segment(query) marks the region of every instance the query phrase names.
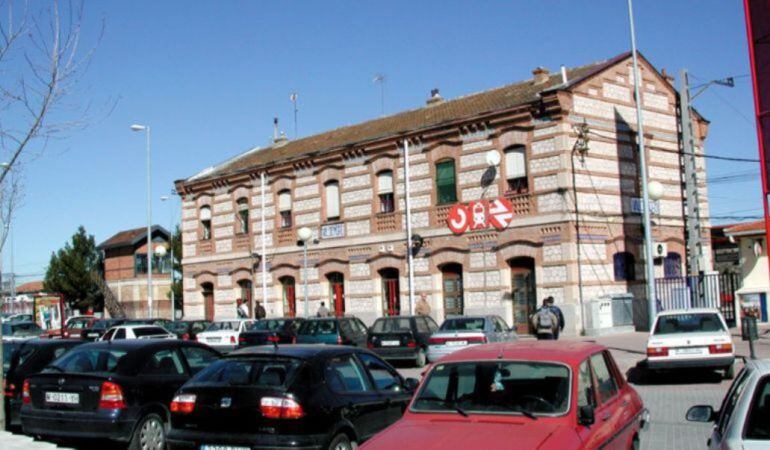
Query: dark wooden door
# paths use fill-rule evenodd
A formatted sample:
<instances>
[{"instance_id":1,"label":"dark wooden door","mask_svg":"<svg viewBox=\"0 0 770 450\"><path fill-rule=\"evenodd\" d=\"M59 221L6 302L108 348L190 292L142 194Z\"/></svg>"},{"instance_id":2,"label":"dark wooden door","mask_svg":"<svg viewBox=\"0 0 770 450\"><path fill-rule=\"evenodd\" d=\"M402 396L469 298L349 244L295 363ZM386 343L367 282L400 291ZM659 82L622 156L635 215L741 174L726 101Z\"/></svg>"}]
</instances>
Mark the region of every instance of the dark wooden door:
<instances>
[{"instance_id":1,"label":"dark wooden door","mask_svg":"<svg viewBox=\"0 0 770 450\"><path fill-rule=\"evenodd\" d=\"M462 315L464 307L463 296L462 277L462 273L445 271L442 275L443 277L442 284L443 288L444 306L445 316L456 315Z\"/></svg>"},{"instance_id":2,"label":"dark wooden door","mask_svg":"<svg viewBox=\"0 0 770 450\"><path fill-rule=\"evenodd\" d=\"M517 334L531 334L529 318L535 311L537 306L537 301L535 291L534 275L532 270L528 268L522 268L514 267L511 269L512 275L512 290L513 312L513 319Z\"/></svg>"}]
</instances>

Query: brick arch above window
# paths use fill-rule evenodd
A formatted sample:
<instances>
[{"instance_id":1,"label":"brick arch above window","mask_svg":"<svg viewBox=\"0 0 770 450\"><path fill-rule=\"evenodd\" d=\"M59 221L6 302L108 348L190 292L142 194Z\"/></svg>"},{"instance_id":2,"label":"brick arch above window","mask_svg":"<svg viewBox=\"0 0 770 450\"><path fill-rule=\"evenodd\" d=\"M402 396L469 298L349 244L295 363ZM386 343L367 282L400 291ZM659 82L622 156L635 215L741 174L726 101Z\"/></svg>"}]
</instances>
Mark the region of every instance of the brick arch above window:
<instances>
[{"instance_id":1,"label":"brick arch above window","mask_svg":"<svg viewBox=\"0 0 770 450\"><path fill-rule=\"evenodd\" d=\"M442 160L451 159L459 159L461 148L459 144L457 146L443 145L436 147L428 152L429 160L434 163L438 162Z\"/></svg>"},{"instance_id":2,"label":"brick arch above window","mask_svg":"<svg viewBox=\"0 0 770 450\"><path fill-rule=\"evenodd\" d=\"M213 199L213 195L210 193L198 193L195 199L196 205L199 208L203 206L210 206L212 203Z\"/></svg>"},{"instance_id":3,"label":"brick arch above window","mask_svg":"<svg viewBox=\"0 0 770 450\"><path fill-rule=\"evenodd\" d=\"M390 268L398 270L401 275L405 275L407 269L406 264L406 257L402 255L378 255L367 261L370 268L370 273L373 277L379 270Z\"/></svg>"},{"instance_id":4,"label":"brick arch above window","mask_svg":"<svg viewBox=\"0 0 770 450\"><path fill-rule=\"evenodd\" d=\"M343 170L339 168L335 167L325 167L319 171L318 176L318 181L322 186L330 181L336 181L341 182L343 175Z\"/></svg>"},{"instance_id":5,"label":"brick arch above window","mask_svg":"<svg viewBox=\"0 0 770 450\"><path fill-rule=\"evenodd\" d=\"M318 263L319 276L319 280L325 280L327 274L337 272L342 273L347 280L350 276L348 263L338 259L326 259L328 260L323 260Z\"/></svg>"},{"instance_id":6,"label":"brick arch above window","mask_svg":"<svg viewBox=\"0 0 770 450\"><path fill-rule=\"evenodd\" d=\"M519 257L529 257L539 261L541 260L542 244L528 241L513 241L499 245L497 249L498 259L499 266L505 266L508 260Z\"/></svg>"},{"instance_id":7,"label":"brick arch above window","mask_svg":"<svg viewBox=\"0 0 770 450\"><path fill-rule=\"evenodd\" d=\"M431 251L430 260L430 265L432 269L440 270L440 267L452 263L459 264L464 267L469 267L469 263L468 250L451 247L445 247L437 249Z\"/></svg>"},{"instance_id":8,"label":"brick arch above window","mask_svg":"<svg viewBox=\"0 0 770 450\"><path fill-rule=\"evenodd\" d=\"M252 272L246 267L240 267L231 271L230 274L232 281L234 285L241 281L247 280L253 282Z\"/></svg>"},{"instance_id":9,"label":"brick arch above window","mask_svg":"<svg viewBox=\"0 0 770 450\"><path fill-rule=\"evenodd\" d=\"M294 185L294 178L286 176L281 176L273 181L271 186L268 184L275 193L277 193L283 190L292 190Z\"/></svg>"},{"instance_id":10,"label":"brick arch above window","mask_svg":"<svg viewBox=\"0 0 770 450\"><path fill-rule=\"evenodd\" d=\"M216 288L217 281L217 277L215 273L208 271L202 271L192 275L195 280L197 288L195 289L200 289L202 284L209 283Z\"/></svg>"},{"instance_id":11,"label":"brick arch above window","mask_svg":"<svg viewBox=\"0 0 770 450\"><path fill-rule=\"evenodd\" d=\"M370 160L369 165L373 174L376 174L383 171L388 170L395 172L398 167L398 156L391 154L381 154Z\"/></svg>"},{"instance_id":12,"label":"brick arch above window","mask_svg":"<svg viewBox=\"0 0 770 450\"><path fill-rule=\"evenodd\" d=\"M296 280L300 280L300 278L302 267L300 266L294 266L285 264L277 267L271 266L270 272L272 275L274 281L286 277L292 277Z\"/></svg>"}]
</instances>

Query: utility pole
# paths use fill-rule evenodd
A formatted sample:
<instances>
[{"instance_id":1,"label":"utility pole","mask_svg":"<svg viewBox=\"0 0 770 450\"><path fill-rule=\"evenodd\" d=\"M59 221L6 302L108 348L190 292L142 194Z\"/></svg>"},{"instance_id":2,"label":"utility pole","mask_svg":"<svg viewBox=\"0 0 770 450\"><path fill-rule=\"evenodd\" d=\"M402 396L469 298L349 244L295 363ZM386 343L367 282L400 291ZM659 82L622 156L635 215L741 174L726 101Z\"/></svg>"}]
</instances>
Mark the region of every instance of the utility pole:
<instances>
[{"instance_id":1,"label":"utility pole","mask_svg":"<svg viewBox=\"0 0 770 450\"><path fill-rule=\"evenodd\" d=\"M701 221L699 203L699 197L694 139L690 111L690 99L688 75L686 69L681 69L680 74L680 109L684 174L686 237L687 271L690 276L697 276L703 268L700 267L703 253L701 238Z\"/></svg>"},{"instance_id":2,"label":"utility pole","mask_svg":"<svg viewBox=\"0 0 770 450\"><path fill-rule=\"evenodd\" d=\"M385 116L384 109L384 93L385 75L381 74L377 74L374 78L372 82L377 83L380 85L380 90L381 116Z\"/></svg>"},{"instance_id":3,"label":"utility pole","mask_svg":"<svg viewBox=\"0 0 770 450\"><path fill-rule=\"evenodd\" d=\"M298 94L294 91L290 96L290 100L291 100L293 104L294 122L294 137L296 141L298 134L297 116L298 114L297 102L298 98Z\"/></svg>"}]
</instances>

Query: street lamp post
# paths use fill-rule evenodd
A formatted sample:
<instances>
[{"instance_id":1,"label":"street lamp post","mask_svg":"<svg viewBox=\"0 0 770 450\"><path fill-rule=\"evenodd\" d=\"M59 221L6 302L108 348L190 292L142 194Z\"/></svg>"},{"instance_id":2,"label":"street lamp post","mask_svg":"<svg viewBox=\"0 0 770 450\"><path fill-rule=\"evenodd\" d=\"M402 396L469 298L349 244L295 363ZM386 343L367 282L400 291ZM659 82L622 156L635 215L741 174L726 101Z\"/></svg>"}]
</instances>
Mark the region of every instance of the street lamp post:
<instances>
[{"instance_id":1,"label":"street lamp post","mask_svg":"<svg viewBox=\"0 0 770 450\"><path fill-rule=\"evenodd\" d=\"M308 270L307 251L308 242L312 237L312 230L307 227L301 227L297 233L299 238L303 244L303 250L304 260L303 264L304 268L303 284L304 296L304 313L306 318L309 317L308 290L308 277L307 268Z\"/></svg>"},{"instance_id":2,"label":"street lamp post","mask_svg":"<svg viewBox=\"0 0 770 450\"><path fill-rule=\"evenodd\" d=\"M153 300L152 285L152 241L151 232L152 222L151 199L151 153L150 138L151 134L149 126L135 124L130 127L132 131L138 132L142 131L146 131L147 175L147 260L147 290L148 312L148 318L152 317Z\"/></svg>"},{"instance_id":3,"label":"street lamp post","mask_svg":"<svg viewBox=\"0 0 770 450\"><path fill-rule=\"evenodd\" d=\"M163 245L157 245L154 250L154 254L161 259L167 254L167 248ZM173 280L172 283L172 287L171 292L172 294L171 299L171 320L174 320L173 285ZM172 266L172 277L173 275L173 264Z\"/></svg>"},{"instance_id":4,"label":"street lamp post","mask_svg":"<svg viewBox=\"0 0 770 450\"><path fill-rule=\"evenodd\" d=\"M169 200L169 205L170 231L171 235L169 243L169 252L171 256L171 269L170 267L171 281L170 295L171 303L171 320L176 321L175 308L175 297L174 286L175 282L174 253L174 238L175 232L172 209L174 205L170 202L171 196L161 196L160 199L165 202Z\"/></svg>"}]
</instances>

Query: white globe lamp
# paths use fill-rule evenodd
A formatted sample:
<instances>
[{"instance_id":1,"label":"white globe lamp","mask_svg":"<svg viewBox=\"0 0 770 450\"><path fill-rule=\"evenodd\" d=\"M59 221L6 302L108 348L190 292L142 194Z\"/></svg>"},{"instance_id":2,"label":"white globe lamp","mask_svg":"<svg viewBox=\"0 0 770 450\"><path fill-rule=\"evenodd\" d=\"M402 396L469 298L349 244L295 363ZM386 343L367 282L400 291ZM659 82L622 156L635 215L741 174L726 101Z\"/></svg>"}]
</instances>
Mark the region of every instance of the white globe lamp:
<instances>
[{"instance_id":1,"label":"white globe lamp","mask_svg":"<svg viewBox=\"0 0 770 450\"><path fill-rule=\"evenodd\" d=\"M298 237L301 241L306 242L310 240L312 236L312 231L310 228L306 227L301 227L297 232Z\"/></svg>"},{"instance_id":2,"label":"white globe lamp","mask_svg":"<svg viewBox=\"0 0 770 450\"><path fill-rule=\"evenodd\" d=\"M501 161L501 157L499 152L496 150L490 150L486 153L485 158L486 162L489 167L494 167L499 165Z\"/></svg>"},{"instance_id":3,"label":"white globe lamp","mask_svg":"<svg viewBox=\"0 0 770 450\"><path fill-rule=\"evenodd\" d=\"M655 201L659 200L663 197L664 193L664 187L660 182L656 181L652 181L648 183L648 190L649 198Z\"/></svg>"},{"instance_id":4,"label":"white globe lamp","mask_svg":"<svg viewBox=\"0 0 770 450\"><path fill-rule=\"evenodd\" d=\"M154 252L158 257L163 257L167 254L167 250L165 246L163 245L159 245L155 247Z\"/></svg>"}]
</instances>

